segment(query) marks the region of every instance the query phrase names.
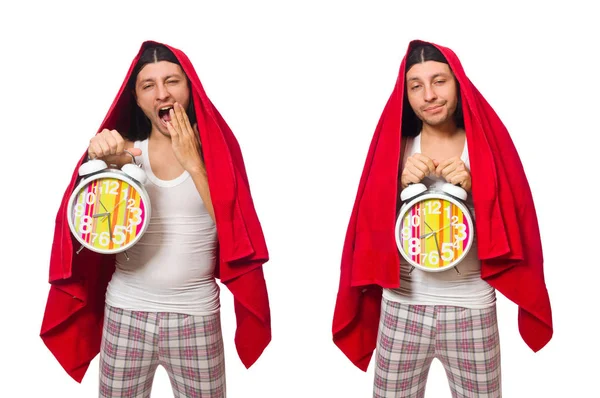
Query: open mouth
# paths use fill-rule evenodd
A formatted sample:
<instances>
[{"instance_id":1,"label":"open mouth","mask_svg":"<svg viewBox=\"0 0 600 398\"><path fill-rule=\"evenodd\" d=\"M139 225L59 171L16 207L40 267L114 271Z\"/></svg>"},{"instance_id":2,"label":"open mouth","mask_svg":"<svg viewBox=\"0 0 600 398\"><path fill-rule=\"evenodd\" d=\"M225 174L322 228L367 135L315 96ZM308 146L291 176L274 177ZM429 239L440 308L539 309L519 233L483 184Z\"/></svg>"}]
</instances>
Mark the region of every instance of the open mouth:
<instances>
[{"instance_id":1,"label":"open mouth","mask_svg":"<svg viewBox=\"0 0 600 398\"><path fill-rule=\"evenodd\" d=\"M158 112L158 115L161 120L165 123L170 121L171 120L170 113L169 113L172 108L173 110L173 106L165 106L167 107L160 108Z\"/></svg>"}]
</instances>

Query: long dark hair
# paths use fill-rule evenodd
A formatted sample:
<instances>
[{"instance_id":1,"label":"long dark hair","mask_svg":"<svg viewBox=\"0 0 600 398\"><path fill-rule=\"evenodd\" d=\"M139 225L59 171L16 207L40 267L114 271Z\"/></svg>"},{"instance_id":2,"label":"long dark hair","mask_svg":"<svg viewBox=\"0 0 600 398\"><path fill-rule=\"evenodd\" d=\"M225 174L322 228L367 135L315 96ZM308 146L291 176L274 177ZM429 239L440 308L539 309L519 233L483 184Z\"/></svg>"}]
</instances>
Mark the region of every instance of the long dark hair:
<instances>
[{"instance_id":1,"label":"long dark hair","mask_svg":"<svg viewBox=\"0 0 600 398\"><path fill-rule=\"evenodd\" d=\"M134 68L128 83L128 89L133 95L135 92L135 85L137 77L142 68L148 64L164 61L170 62L181 66L179 61L172 51L163 45L154 44L145 48ZM125 133L126 138L132 141L143 140L148 138L152 128L150 120L146 116L138 105L134 103L131 110L130 125L129 131ZM196 118L193 101L193 97L191 94L188 108L186 112L192 126L196 123ZM191 84L184 71L188 84L191 90Z\"/></svg>"},{"instance_id":2,"label":"long dark hair","mask_svg":"<svg viewBox=\"0 0 600 398\"><path fill-rule=\"evenodd\" d=\"M410 52L406 60L405 74L416 64L428 61L435 61L448 64L447 60L444 56L435 46L427 44L423 44L414 47ZM402 136L417 136L420 132L422 128L422 121L416 115L412 109L408 101L407 88L405 82L403 111L402 118ZM457 92L457 107L454 114L455 122L458 128L464 128L461 96L459 83L456 80Z\"/></svg>"}]
</instances>

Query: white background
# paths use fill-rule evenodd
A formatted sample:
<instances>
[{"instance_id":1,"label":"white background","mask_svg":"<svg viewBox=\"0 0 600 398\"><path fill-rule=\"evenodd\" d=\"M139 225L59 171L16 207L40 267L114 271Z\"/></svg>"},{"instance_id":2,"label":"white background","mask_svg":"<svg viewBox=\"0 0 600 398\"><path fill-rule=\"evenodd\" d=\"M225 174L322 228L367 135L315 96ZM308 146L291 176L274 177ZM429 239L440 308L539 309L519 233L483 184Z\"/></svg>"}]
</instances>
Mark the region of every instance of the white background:
<instances>
[{"instance_id":1,"label":"white background","mask_svg":"<svg viewBox=\"0 0 600 398\"><path fill-rule=\"evenodd\" d=\"M551 2L497 2L496 6L457 2L343 1L278 1L108 2L20 1L3 5L0 20L0 104L2 112L0 151L1 256L0 397L97 397L98 363L95 358L81 385L70 379L38 337L48 290L48 265L56 212L75 165L105 115L141 42L150 38L182 49L191 59L208 94L235 133L243 149L254 198L272 256L265 268L272 309L273 340L257 363L247 371L239 361L233 343L235 321L230 293L222 288L222 308L229 398L278 397L371 397L374 364L365 374L353 366L331 341L331 322L337 289L342 245L366 153L375 127L396 80L400 62L411 39L425 39L454 49L470 78L496 110L511 133L525 167L537 207L545 255L545 274L553 309L555 336L543 350L534 354L521 340L517 327L517 307L500 295L498 305L502 353L504 397L587 397L598 396L598 359L597 299L599 267L595 229L599 222L596 197L591 192L597 181L599 68L597 22L585 1ZM450 397L443 367L436 360L429 375L426 397ZM167 374L160 368L154 382L153 397L172 397Z\"/></svg>"}]
</instances>

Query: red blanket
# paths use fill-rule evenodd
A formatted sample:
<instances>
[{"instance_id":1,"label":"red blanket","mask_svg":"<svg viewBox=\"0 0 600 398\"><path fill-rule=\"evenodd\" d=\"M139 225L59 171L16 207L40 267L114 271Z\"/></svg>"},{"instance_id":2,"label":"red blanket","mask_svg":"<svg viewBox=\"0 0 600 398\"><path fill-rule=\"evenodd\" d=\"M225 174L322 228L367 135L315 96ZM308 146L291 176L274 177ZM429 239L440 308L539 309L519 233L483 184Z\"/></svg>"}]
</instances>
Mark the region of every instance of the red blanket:
<instances>
[{"instance_id":1,"label":"red blanket","mask_svg":"<svg viewBox=\"0 0 600 398\"><path fill-rule=\"evenodd\" d=\"M472 194L477 218L478 252L482 262L481 277L519 307L518 322L522 338L533 351L538 351L551 339L553 332L551 308L543 272L543 255L536 213L530 189L518 154L506 128L492 108L467 77L456 55L449 49L434 44L445 56L459 83L472 175ZM397 288L400 284L399 254L395 243L394 232L400 158L402 106L411 106L403 103L406 58L414 45L426 43L421 41L412 41L400 66L398 79L377 126L370 146L347 231L342 257L340 281L332 327L334 342L357 367L366 371L375 347L379 321L382 288Z\"/></svg>"},{"instance_id":2,"label":"red blanket","mask_svg":"<svg viewBox=\"0 0 600 398\"><path fill-rule=\"evenodd\" d=\"M262 230L254 208L241 151L236 139L224 120L207 96L188 57L180 50L166 46L175 54L191 83L191 88L216 220L219 246L217 275L233 294L237 324L235 341L240 360L249 368L259 357L271 340L270 313L267 290L261 266L268 260L268 253ZM66 211L69 197L77 181L77 170L86 157L85 153L76 167L57 214L50 261L49 280L51 285L41 329L41 338L70 376L80 383L91 361L98 354L101 340L105 290L114 270L115 256L102 255L85 250L76 255L73 248L76 243L69 230ZM98 132L105 128L127 131L131 109L135 102L126 86L134 66L146 46L156 42L145 42L133 61L120 90Z\"/></svg>"}]
</instances>

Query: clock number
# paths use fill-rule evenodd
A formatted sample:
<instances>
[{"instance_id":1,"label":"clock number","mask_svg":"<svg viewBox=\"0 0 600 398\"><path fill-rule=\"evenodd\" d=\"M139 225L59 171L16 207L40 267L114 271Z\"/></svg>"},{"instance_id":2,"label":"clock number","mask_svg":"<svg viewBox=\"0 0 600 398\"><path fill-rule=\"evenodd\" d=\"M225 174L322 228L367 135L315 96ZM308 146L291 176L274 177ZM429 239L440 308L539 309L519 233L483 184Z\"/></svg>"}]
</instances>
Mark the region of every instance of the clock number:
<instances>
[{"instance_id":1,"label":"clock number","mask_svg":"<svg viewBox=\"0 0 600 398\"><path fill-rule=\"evenodd\" d=\"M443 243L442 246L442 255L441 257L443 261L448 262L452 260L453 260L454 256L453 247L453 243Z\"/></svg>"},{"instance_id":2,"label":"clock number","mask_svg":"<svg viewBox=\"0 0 600 398\"><path fill-rule=\"evenodd\" d=\"M107 231L103 232L99 235L99 244L102 246L108 246L108 245L110 241L110 235Z\"/></svg>"},{"instance_id":3,"label":"clock number","mask_svg":"<svg viewBox=\"0 0 600 398\"><path fill-rule=\"evenodd\" d=\"M142 216L142 210L139 208L133 208L129 210L133 213L133 216L135 218L129 218L128 222L131 224L138 226L142 221L141 214Z\"/></svg>"},{"instance_id":4,"label":"clock number","mask_svg":"<svg viewBox=\"0 0 600 398\"><path fill-rule=\"evenodd\" d=\"M451 218L451 205L447 205L449 206L445 206L444 210L446 213L446 218Z\"/></svg>"},{"instance_id":5,"label":"clock number","mask_svg":"<svg viewBox=\"0 0 600 398\"><path fill-rule=\"evenodd\" d=\"M437 215L441 214L441 203L438 201L428 201L425 205L427 209L427 213L430 214L437 214Z\"/></svg>"},{"instance_id":6,"label":"clock number","mask_svg":"<svg viewBox=\"0 0 600 398\"><path fill-rule=\"evenodd\" d=\"M126 236L127 235L124 233L128 231L127 227L123 226L117 226L114 228L113 235L113 242L118 245L122 245L125 241L126 240Z\"/></svg>"},{"instance_id":7,"label":"clock number","mask_svg":"<svg viewBox=\"0 0 600 398\"><path fill-rule=\"evenodd\" d=\"M420 216L418 215L412 215L414 216L410 216L409 221L409 226L416 227L420 225Z\"/></svg>"},{"instance_id":8,"label":"clock number","mask_svg":"<svg viewBox=\"0 0 600 398\"><path fill-rule=\"evenodd\" d=\"M420 240L416 238L411 238L409 241L409 254L412 255L418 255L421 251L421 247Z\"/></svg>"},{"instance_id":9,"label":"clock number","mask_svg":"<svg viewBox=\"0 0 600 398\"><path fill-rule=\"evenodd\" d=\"M107 193L105 194L116 195L118 194L118 189L119 185L117 181L113 180L108 180L103 182L104 188L105 189L100 191Z\"/></svg>"},{"instance_id":10,"label":"clock number","mask_svg":"<svg viewBox=\"0 0 600 398\"><path fill-rule=\"evenodd\" d=\"M454 226L459 223L459 217L455 215L456 216L452 216L451 223L451 225L455 225Z\"/></svg>"},{"instance_id":11,"label":"clock number","mask_svg":"<svg viewBox=\"0 0 600 398\"><path fill-rule=\"evenodd\" d=\"M84 216L81 218L81 222L79 226L79 232L82 234L87 234L91 231L92 225L91 226L92 221L92 217L88 216Z\"/></svg>"},{"instance_id":12,"label":"clock number","mask_svg":"<svg viewBox=\"0 0 600 398\"><path fill-rule=\"evenodd\" d=\"M402 239L404 240L408 240L410 238L411 234L410 228L407 226L403 228L401 232L402 234Z\"/></svg>"},{"instance_id":13,"label":"clock number","mask_svg":"<svg viewBox=\"0 0 600 398\"><path fill-rule=\"evenodd\" d=\"M94 204L96 200L96 196L94 192L89 192L86 194L85 201L88 205L90 205Z\"/></svg>"},{"instance_id":14,"label":"clock number","mask_svg":"<svg viewBox=\"0 0 600 398\"><path fill-rule=\"evenodd\" d=\"M98 238L100 247L101 246L108 246L108 245L110 241L110 236L109 232L106 232L106 231L99 234L97 233L91 233L91 242L93 246Z\"/></svg>"},{"instance_id":15,"label":"clock number","mask_svg":"<svg viewBox=\"0 0 600 398\"><path fill-rule=\"evenodd\" d=\"M460 240L458 241L462 241L465 240L467 236L466 232L466 228L465 224L459 223L461 224L453 224L454 227L457 231L458 229L458 235L454 235L454 238Z\"/></svg>"},{"instance_id":16,"label":"clock number","mask_svg":"<svg viewBox=\"0 0 600 398\"><path fill-rule=\"evenodd\" d=\"M431 265L436 266L439 264L439 256L437 252L438 251L432 251L430 252L429 253L429 262Z\"/></svg>"},{"instance_id":17,"label":"clock number","mask_svg":"<svg viewBox=\"0 0 600 398\"><path fill-rule=\"evenodd\" d=\"M79 217L83 215L85 209L83 204L82 203L78 203L75 207L75 216Z\"/></svg>"},{"instance_id":18,"label":"clock number","mask_svg":"<svg viewBox=\"0 0 600 398\"><path fill-rule=\"evenodd\" d=\"M129 225L131 228L131 224L138 226L142 221L141 217L142 213L141 209L137 207L135 207L136 201L133 199L129 199L128 202L127 208L132 214L133 212L134 219L130 218L128 219Z\"/></svg>"}]
</instances>

